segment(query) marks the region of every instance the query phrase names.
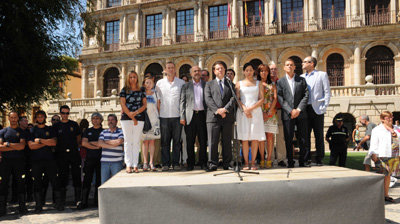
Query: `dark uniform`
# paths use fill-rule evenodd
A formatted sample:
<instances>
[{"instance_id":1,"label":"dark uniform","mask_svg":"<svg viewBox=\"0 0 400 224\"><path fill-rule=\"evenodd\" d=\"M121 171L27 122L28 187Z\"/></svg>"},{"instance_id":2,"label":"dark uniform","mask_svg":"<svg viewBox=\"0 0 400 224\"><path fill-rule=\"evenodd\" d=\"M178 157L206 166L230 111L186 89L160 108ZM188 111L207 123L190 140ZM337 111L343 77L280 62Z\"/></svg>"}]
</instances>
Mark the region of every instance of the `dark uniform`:
<instances>
[{"instance_id":1,"label":"dark uniform","mask_svg":"<svg viewBox=\"0 0 400 224\"><path fill-rule=\"evenodd\" d=\"M96 173L95 186L95 193L94 198L97 203L97 198L98 188L101 182L101 164L100 162L102 151L101 149L86 149L87 151L86 158L83 169L84 175L82 194L82 208L87 207L88 203L88 199L91 187L92 180L95 172ZM89 142L98 141L100 134L103 130L103 128L96 129L92 127L83 132L82 138L87 138Z\"/></svg>"},{"instance_id":2,"label":"dark uniform","mask_svg":"<svg viewBox=\"0 0 400 224\"><path fill-rule=\"evenodd\" d=\"M349 136L347 128L342 125L339 129L336 125L331 125L333 126L330 126L326 134L326 139L328 139L330 150L331 152L329 165L336 165L336 162L339 157L339 166L344 167L345 167L346 160L347 154L347 145Z\"/></svg>"},{"instance_id":3,"label":"dark uniform","mask_svg":"<svg viewBox=\"0 0 400 224\"><path fill-rule=\"evenodd\" d=\"M45 174L52 185L52 188L55 193L57 200L56 202L58 203L57 208L59 205L60 194L59 187L57 181L57 166L54 155L52 151L52 147L46 146L42 146L44 147L31 151L32 172L34 187L34 193L36 205L35 210L37 211L41 211L45 200L43 197L43 190L44 186L43 179ZM46 126L44 128L40 128L36 126L31 129L31 137L30 141L34 142L35 138L46 139L51 139L56 137L56 132L52 127Z\"/></svg>"},{"instance_id":4,"label":"dark uniform","mask_svg":"<svg viewBox=\"0 0 400 224\"><path fill-rule=\"evenodd\" d=\"M26 164L25 163L26 183L25 189L26 193L26 199L29 203L30 202L33 200L33 189L32 170L32 165L30 157L30 149L27 143L24 150L25 154L25 158ZM30 131L27 127L27 129L23 130L25 135L26 135L26 140L27 142L30 138Z\"/></svg>"},{"instance_id":5,"label":"dark uniform","mask_svg":"<svg viewBox=\"0 0 400 224\"><path fill-rule=\"evenodd\" d=\"M75 191L75 202L77 202L81 196L81 159L80 154L78 148L77 136L81 135L80 129L77 123L73 121L69 120L66 123L60 122L54 125L54 128L57 134L56 156L56 160L58 168L59 178L60 183L61 201L62 204L65 204L66 194L66 188L68 184L70 168L71 167L72 178Z\"/></svg>"},{"instance_id":6,"label":"dark uniform","mask_svg":"<svg viewBox=\"0 0 400 224\"><path fill-rule=\"evenodd\" d=\"M19 209L20 213L25 213L27 212L25 204L25 155L24 150L12 150L14 151L2 152L1 155L2 157L0 165L0 216L6 214L6 200L8 193L8 189L10 177L12 175L16 177L17 189L18 195ZM0 130L0 137L4 142L15 143L20 143L21 139L27 140L23 130L19 127L15 129L8 127Z\"/></svg>"}]
</instances>

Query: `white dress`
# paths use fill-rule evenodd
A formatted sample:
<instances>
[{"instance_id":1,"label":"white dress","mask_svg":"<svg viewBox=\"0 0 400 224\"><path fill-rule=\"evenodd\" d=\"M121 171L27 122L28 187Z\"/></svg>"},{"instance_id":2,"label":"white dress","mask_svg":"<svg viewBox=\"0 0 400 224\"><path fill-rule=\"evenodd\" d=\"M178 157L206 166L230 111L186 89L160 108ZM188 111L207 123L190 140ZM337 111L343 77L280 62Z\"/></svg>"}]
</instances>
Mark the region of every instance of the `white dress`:
<instances>
[{"instance_id":1,"label":"white dress","mask_svg":"<svg viewBox=\"0 0 400 224\"><path fill-rule=\"evenodd\" d=\"M153 94L149 95L146 94L147 104L147 113L149 117L150 122L152 126L151 130L150 130L145 134L142 135L142 140L147 140L160 139L160 127L159 114L157 108L157 103L158 99L156 94L154 91Z\"/></svg>"},{"instance_id":2,"label":"white dress","mask_svg":"<svg viewBox=\"0 0 400 224\"><path fill-rule=\"evenodd\" d=\"M245 114L238 109L236 119L237 121L237 132L239 140L255 140L262 141L266 140L264 128L264 124L262 111L261 107L258 107L252 111L252 118L247 118ZM259 81L257 81L255 86L249 86L247 87L242 85L242 81L239 82L240 88L240 99L243 104L247 107L249 107L257 103L259 95Z\"/></svg>"}]
</instances>

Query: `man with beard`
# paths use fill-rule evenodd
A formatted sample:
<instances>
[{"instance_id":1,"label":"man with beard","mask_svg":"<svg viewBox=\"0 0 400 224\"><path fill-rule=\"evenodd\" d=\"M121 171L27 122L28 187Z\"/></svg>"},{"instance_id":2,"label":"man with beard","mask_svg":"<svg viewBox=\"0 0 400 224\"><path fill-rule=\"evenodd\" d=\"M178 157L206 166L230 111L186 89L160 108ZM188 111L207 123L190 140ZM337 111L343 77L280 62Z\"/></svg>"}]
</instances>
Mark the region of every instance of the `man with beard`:
<instances>
[{"instance_id":1,"label":"man with beard","mask_svg":"<svg viewBox=\"0 0 400 224\"><path fill-rule=\"evenodd\" d=\"M97 204L98 187L100 186L101 178L100 174L101 170L101 165L100 161L102 152L101 148L98 143L99 138L100 134L103 130L102 125L103 117L100 113L96 112L91 115L92 127L85 130L82 136L82 146L86 148L87 152L83 170L84 176L81 201L78 205L78 209L83 209L88 207L88 200L91 187L92 180L95 172L96 176L95 191L94 198Z\"/></svg>"},{"instance_id":2,"label":"man with beard","mask_svg":"<svg viewBox=\"0 0 400 224\"><path fill-rule=\"evenodd\" d=\"M60 198L61 196L56 178L57 178L57 167L54 155L51 147L56 146L57 141L56 138L56 134L55 130L51 127L45 125L46 121L46 113L40 110L35 113L35 118L37 125L31 129L31 137L28 143L31 150L32 172L34 183L35 209L35 213L41 213L45 198L43 198L43 177L45 174L52 185L53 192L55 192L56 200L56 207L58 210L62 210L60 203Z\"/></svg>"},{"instance_id":3,"label":"man with beard","mask_svg":"<svg viewBox=\"0 0 400 224\"><path fill-rule=\"evenodd\" d=\"M1 130L0 133L0 151L2 156L2 160L0 164L0 176L1 180L0 185L0 216L4 216L6 213L6 199L8 192L8 188L10 176L12 175L16 177L18 194L19 209L19 213L22 215L28 213L25 204L25 196L24 192L25 182L25 159L24 150L26 143L26 137L22 129L18 127L18 122L19 118L17 112L10 112L9 115L10 126Z\"/></svg>"}]
</instances>

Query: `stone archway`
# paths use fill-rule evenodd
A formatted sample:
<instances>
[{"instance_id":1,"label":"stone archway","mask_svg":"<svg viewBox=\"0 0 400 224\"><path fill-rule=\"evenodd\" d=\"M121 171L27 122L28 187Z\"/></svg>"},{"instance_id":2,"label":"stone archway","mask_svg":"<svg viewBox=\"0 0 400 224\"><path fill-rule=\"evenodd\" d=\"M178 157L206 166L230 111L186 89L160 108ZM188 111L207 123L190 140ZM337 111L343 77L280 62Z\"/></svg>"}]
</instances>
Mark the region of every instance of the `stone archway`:
<instances>
[{"instance_id":1,"label":"stone archway","mask_svg":"<svg viewBox=\"0 0 400 224\"><path fill-rule=\"evenodd\" d=\"M144 74L150 73L151 74L155 77L155 83L159 80L163 78L163 73L162 75L163 67L158 63L150 63L146 68Z\"/></svg>"},{"instance_id":2,"label":"stone archway","mask_svg":"<svg viewBox=\"0 0 400 224\"><path fill-rule=\"evenodd\" d=\"M119 91L119 75L120 73L118 69L114 67L111 67L106 70L104 74L103 89L103 95L104 97L108 97L112 95L112 90L115 89L118 91Z\"/></svg>"}]
</instances>

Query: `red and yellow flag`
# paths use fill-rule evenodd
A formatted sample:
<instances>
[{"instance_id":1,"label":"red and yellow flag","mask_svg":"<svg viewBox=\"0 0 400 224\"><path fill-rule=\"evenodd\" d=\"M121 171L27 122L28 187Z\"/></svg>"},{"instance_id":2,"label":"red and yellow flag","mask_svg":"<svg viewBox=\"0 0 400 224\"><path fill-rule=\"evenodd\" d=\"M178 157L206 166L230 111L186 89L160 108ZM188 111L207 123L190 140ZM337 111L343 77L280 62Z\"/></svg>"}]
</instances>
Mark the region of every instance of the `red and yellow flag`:
<instances>
[{"instance_id":1,"label":"red and yellow flag","mask_svg":"<svg viewBox=\"0 0 400 224\"><path fill-rule=\"evenodd\" d=\"M261 0L259 0L259 17L261 22L263 20L262 15L262 9L261 4Z\"/></svg>"},{"instance_id":2,"label":"red and yellow flag","mask_svg":"<svg viewBox=\"0 0 400 224\"><path fill-rule=\"evenodd\" d=\"M247 5L247 1L245 1L245 25L248 26L248 18Z\"/></svg>"}]
</instances>

